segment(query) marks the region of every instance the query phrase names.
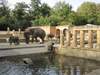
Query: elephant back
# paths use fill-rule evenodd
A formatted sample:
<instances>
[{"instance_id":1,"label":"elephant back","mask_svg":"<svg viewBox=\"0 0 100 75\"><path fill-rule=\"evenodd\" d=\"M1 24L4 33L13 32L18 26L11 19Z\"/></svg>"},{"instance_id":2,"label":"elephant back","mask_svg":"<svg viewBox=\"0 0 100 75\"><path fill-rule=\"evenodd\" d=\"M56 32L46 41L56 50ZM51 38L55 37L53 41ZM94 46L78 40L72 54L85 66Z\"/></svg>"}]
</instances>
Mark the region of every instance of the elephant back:
<instances>
[{"instance_id":1,"label":"elephant back","mask_svg":"<svg viewBox=\"0 0 100 75\"><path fill-rule=\"evenodd\" d=\"M46 35L45 31L43 29L39 28L34 28L34 30L33 35L39 37L44 38Z\"/></svg>"},{"instance_id":2,"label":"elephant back","mask_svg":"<svg viewBox=\"0 0 100 75\"><path fill-rule=\"evenodd\" d=\"M34 28L30 27L26 29L25 29L24 33L32 35L35 37L37 37L44 38L46 35L45 31L43 29L39 28Z\"/></svg>"}]
</instances>

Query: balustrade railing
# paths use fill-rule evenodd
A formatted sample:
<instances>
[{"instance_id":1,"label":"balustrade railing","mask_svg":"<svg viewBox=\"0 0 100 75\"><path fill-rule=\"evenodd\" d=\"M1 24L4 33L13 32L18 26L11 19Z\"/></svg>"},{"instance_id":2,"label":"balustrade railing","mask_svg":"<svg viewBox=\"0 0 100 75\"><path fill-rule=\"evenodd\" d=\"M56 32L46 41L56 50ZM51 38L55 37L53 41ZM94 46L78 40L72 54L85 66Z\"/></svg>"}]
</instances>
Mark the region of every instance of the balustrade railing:
<instances>
[{"instance_id":1,"label":"balustrade railing","mask_svg":"<svg viewBox=\"0 0 100 75\"><path fill-rule=\"evenodd\" d=\"M76 28L74 27L72 31L71 30L66 32L66 36L64 37L66 37L66 41L68 42L64 43L64 45L63 44L63 37L65 36L61 35L60 38L61 36L60 41L60 45L63 47L65 45L68 47L77 48L100 48L100 27L96 26L98 27L92 28L88 28L90 29L86 28L86 29L81 27L80 29L80 27Z\"/></svg>"}]
</instances>

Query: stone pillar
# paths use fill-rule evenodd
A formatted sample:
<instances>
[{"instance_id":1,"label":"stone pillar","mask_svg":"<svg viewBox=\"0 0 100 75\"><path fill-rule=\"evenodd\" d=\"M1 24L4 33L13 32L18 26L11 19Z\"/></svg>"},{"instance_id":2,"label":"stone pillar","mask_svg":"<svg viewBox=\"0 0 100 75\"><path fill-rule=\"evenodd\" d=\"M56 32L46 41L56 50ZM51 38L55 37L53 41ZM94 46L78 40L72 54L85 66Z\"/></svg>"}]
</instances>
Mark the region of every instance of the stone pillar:
<instances>
[{"instance_id":1,"label":"stone pillar","mask_svg":"<svg viewBox=\"0 0 100 75\"><path fill-rule=\"evenodd\" d=\"M76 66L76 75L81 75L80 67L78 66Z\"/></svg>"},{"instance_id":2,"label":"stone pillar","mask_svg":"<svg viewBox=\"0 0 100 75\"><path fill-rule=\"evenodd\" d=\"M93 47L92 39L93 41L93 37L92 33L93 35L92 30L88 30L88 46L89 48L93 48Z\"/></svg>"},{"instance_id":3,"label":"stone pillar","mask_svg":"<svg viewBox=\"0 0 100 75\"><path fill-rule=\"evenodd\" d=\"M100 30L97 30L97 48L100 48Z\"/></svg>"},{"instance_id":4,"label":"stone pillar","mask_svg":"<svg viewBox=\"0 0 100 75\"><path fill-rule=\"evenodd\" d=\"M70 37L71 39L70 35L71 37L69 29L66 33L66 39L67 43L66 41L68 47L69 45L70 47L70 40L71 42Z\"/></svg>"},{"instance_id":5,"label":"stone pillar","mask_svg":"<svg viewBox=\"0 0 100 75\"><path fill-rule=\"evenodd\" d=\"M10 31L10 28L8 26L7 28L7 32L9 35Z\"/></svg>"},{"instance_id":6,"label":"stone pillar","mask_svg":"<svg viewBox=\"0 0 100 75\"><path fill-rule=\"evenodd\" d=\"M18 31L20 35L21 32L21 29L19 27Z\"/></svg>"},{"instance_id":7,"label":"stone pillar","mask_svg":"<svg viewBox=\"0 0 100 75\"><path fill-rule=\"evenodd\" d=\"M72 65L70 68L70 75L74 75L74 67Z\"/></svg>"},{"instance_id":8,"label":"stone pillar","mask_svg":"<svg viewBox=\"0 0 100 75\"><path fill-rule=\"evenodd\" d=\"M12 30L12 35L15 36L15 30Z\"/></svg>"},{"instance_id":9,"label":"stone pillar","mask_svg":"<svg viewBox=\"0 0 100 75\"><path fill-rule=\"evenodd\" d=\"M64 44L64 42L63 39L64 41L63 36L63 32L64 31L60 30L60 48L62 48Z\"/></svg>"},{"instance_id":10,"label":"stone pillar","mask_svg":"<svg viewBox=\"0 0 100 75\"><path fill-rule=\"evenodd\" d=\"M84 31L82 30L80 30L80 48L83 48L84 46Z\"/></svg>"},{"instance_id":11,"label":"stone pillar","mask_svg":"<svg viewBox=\"0 0 100 75\"><path fill-rule=\"evenodd\" d=\"M18 37L22 36L21 35L21 29L19 27L18 32Z\"/></svg>"},{"instance_id":12,"label":"stone pillar","mask_svg":"<svg viewBox=\"0 0 100 75\"><path fill-rule=\"evenodd\" d=\"M77 31L75 30L73 30L73 36L72 34L73 38L72 45L73 48L77 47Z\"/></svg>"}]
</instances>

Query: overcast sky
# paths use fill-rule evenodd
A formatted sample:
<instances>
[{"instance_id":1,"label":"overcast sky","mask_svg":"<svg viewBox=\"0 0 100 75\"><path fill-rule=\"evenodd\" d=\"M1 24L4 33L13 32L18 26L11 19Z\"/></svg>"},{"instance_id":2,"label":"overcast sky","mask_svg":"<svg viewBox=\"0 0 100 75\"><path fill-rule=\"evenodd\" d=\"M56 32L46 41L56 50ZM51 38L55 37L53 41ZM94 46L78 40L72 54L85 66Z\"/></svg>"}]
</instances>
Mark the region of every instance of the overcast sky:
<instances>
[{"instance_id":1,"label":"overcast sky","mask_svg":"<svg viewBox=\"0 0 100 75\"><path fill-rule=\"evenodd\" d=\"M44 2L48 4L49 6L53 7L55 4L56 3L60 1L65 1L65 2L70 4L71 6L72 4L73 10L76 10L83 2L88 1L98 3L100 3L100 0L41 0L42 3L44 3ZM8 0L9 6L12 7L17 3L15 2L26 2L28 4L32 1L29 0Z\"/></svg>"}]
</instances>

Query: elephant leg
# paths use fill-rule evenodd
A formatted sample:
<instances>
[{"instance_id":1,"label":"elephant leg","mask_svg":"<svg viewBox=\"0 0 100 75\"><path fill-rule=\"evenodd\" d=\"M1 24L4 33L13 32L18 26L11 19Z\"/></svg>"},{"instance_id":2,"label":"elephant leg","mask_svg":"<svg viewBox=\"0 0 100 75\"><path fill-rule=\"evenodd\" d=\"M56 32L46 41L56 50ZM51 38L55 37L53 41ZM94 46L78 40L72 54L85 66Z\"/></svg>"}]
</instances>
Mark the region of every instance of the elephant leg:
<instances>
[{"instance_id":1,"label":"elephant leg","mask_svg":"<svg viewBox=\"0 0 100 75\"><path fill-rule=\"evenodd\" d=\"M11 46L13 42L12 41L8 42L10 43Z\"/></svg>"},{"instance_id":2,"label":"elephant leg","mask_svg":"<svg viewBox=\"0 0 100 75\"><path fill-rule=\"evenodd\" d=\"M12 45L12 37L10 37L9 40L10 45Z\"/></svg>"},{"instance_id":3,"label":"elephant leg","mask_svg":"<svg viewBox=\"0 0 100 75\"><path fill-rule=\"evenodd\" d=\"M34 41L34 37L32 37L31 41L33 44Z\"/></svg>"},{"instance_id":4,"label":"elephant leg","mask_svg":"<svg viewBox=\"0 0 100 75\"><path fill-rule=\"evenodd\" d=\"M41 37L42 42L39 43L44 43L44 39L42 38Z\"/></svg>"},{"instance_id":5,"label":"elephant leg","mask_svg":"<svg viewBox=\"0 0 100 75\"><path fill-rule=\"evenodd\" d=\"M44 43L44 39L42 39L43 44Z\"/></svg>"},{"instance_id":6,"label":"elephant leg","mask_svg":"<svg viewBox=\"0 0 100 75\"><path fill-rule=\"evenodd\" d=\"M38 42L37 36L36 38L35 36L35 41Z\"/></svg>"},{"instance_id":7,"label":"elephant leg","mask_svg":"<svg viewBox=\"0 0 100 75\"><path fill-rule=\"evenodd\" d=\"M14 44L17 45L17 41L15 36L14 39Z\"/></svg>"},{"instance_id":8,"label":"elephant leg","mask_svg":"<svg viewBox=\"0 0 100 75\"><path fill-rule=\"evenodd\" d=\"M25 38L26 45L27 44L29 44L29 38Z\"/></svg>"},{"instance_id":9,"label":"elephant leg","mask_svg":"<svg viewBox=\"0 0 100 75\"><path fill-rule=\"evenodd\" d=\"M19 39L20 38L16 37L16 45L19 45Z\"/></svg>"}]
</instances>

